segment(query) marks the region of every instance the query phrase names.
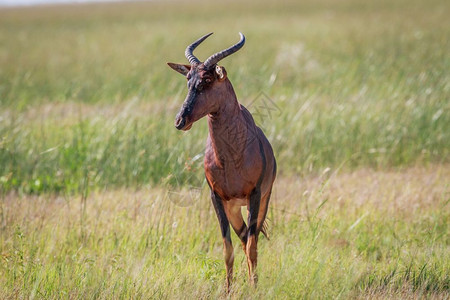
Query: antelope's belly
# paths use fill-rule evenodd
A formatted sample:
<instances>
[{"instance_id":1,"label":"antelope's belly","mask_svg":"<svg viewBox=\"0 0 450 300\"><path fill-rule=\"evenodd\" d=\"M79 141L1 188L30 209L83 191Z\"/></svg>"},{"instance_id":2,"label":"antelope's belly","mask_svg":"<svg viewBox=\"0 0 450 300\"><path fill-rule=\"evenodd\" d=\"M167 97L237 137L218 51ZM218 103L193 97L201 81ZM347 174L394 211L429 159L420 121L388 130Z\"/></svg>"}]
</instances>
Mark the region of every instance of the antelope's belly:
<instances>
[{"instance_id":1,"label":"antelope's belly","mask_svg":"<svg viewBox=\"0 0 450 300\"><path fill-rule=\"evenodd\" d=\"M251 191L251 189L246 187L240 183L239 183L235 185L227 185L219 183L216 182L213 186L213 190L224 200L228 201L229 200L238 200L242 199L245 200Z\"/></svg>"},{"instance_id":2,"label":"antelope's belly","mask_svg":"<svg viewBox=\"0 0 450 300\"><path fill-rule=\"evenodd\" d=\"M221 176L210 176L209 177L207 173L207 179L211 187L223 200L228 201L236 201L236 203L244 203L241 205L246 205L246 200L250 194L254 187L253 183L246 180L240 176L230 177L226 178Z\"/></svg>"},{"instance_id":3,"label":"antelope's belly","mask_svg":"<svg viewBox=\"0 0 450 300\"><path fill-rule=\"evenodd\" d=\"M208 182L213 191L215 191L223 200L228 201L234 199L245 199L243 200L235 200L238 202L245 202L255 187L260 176L261 172L261 166L252 159L247 159L241 164L236 164L232 163L226 164L220 167L216 164L214 156L207 152L205 158L205 174Z\"/></svg>"}]
</instances>

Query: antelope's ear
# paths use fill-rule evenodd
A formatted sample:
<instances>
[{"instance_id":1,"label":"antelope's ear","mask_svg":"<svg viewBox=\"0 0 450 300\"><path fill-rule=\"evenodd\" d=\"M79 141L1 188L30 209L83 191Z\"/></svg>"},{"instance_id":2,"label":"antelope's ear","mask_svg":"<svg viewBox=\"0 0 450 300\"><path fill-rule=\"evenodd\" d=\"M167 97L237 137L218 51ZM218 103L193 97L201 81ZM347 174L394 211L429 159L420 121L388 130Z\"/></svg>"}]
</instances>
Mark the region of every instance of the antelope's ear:
<instances>
[{"instance_id":1,"label":"antelope's ear","mask_svg":"<svg viewBox=\"0 0 450 300\"><path fill-rule=\"evenodd\" d=\"M217 75L219 82L220 82L226 79L227 75L227 73L224 67L216 65L215 71Z\"/></svg>"},{"instance_id":2,"label":"antelope's ear","mask_svg":"<svg viewBox=\"0 0 450 300\"><path fill-rule=\"evenodd\" d=\"M174 70L181 74L185 76L187 75L191 68L191 66L189 65L185 65L173 63L168 62L167 64Z\"/></svg>"}]
</instances>

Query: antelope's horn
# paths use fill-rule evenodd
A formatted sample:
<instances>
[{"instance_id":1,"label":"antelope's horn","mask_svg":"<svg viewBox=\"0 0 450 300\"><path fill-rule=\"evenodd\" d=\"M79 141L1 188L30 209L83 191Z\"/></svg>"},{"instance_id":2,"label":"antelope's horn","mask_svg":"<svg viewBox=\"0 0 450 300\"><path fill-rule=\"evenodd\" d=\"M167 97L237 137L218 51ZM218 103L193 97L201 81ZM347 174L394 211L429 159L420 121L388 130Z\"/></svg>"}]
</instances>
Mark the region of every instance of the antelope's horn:
<instances>
[{"instance_id":1,"label":"antelope's horn","mask_svg":"<svg viewBox=\"0 0 450 300\"><path fill-rule=\"evenodd\" d=\"M193 55L193 53L194 49L208 37L212 34L212 32L210 33L205 35L194 42L187 47L185 51L185 55L189 62L192 66L195 66L201 63L199 59Z\"/></svg>"},{"instance_id":2,"label":"antelope's horn","mask_svg":"<svg viewBox=\"0 0 450 300\"><path fill-rule=\"evenodd\" d=\"M242 48L245 43L245 37L240 31L239 33L240 37L240 41L234 45L226 49L214 54L207 59L204 63L205 68L210 68L216 64L221 60L226 57L236 52L240 49Z\"/></svg>"}]
</instances>

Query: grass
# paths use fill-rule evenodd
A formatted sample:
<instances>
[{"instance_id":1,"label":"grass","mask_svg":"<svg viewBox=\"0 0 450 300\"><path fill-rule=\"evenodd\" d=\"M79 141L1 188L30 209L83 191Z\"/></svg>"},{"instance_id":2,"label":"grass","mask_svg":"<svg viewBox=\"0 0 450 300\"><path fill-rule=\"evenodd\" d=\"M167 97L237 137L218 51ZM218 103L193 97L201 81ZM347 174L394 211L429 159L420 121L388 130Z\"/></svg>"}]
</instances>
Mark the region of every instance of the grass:
<instances>
[{"instance_id":1,"label":"grass","mask_svg":"<svg viewBox=\"0 0 450 300\"><path fill-rule=\"evenodd\" d=\"M270 211L270 240L261 239L259 245L259 287L255 290L248 287L246 261L237 237L233 234L235 249L235 284L230 298L282 298L418 298L422 297L445 298L449 296L449 264L448 211L450 170L448 166L434 166L426 168L419 167L397 171L375 171L363 170L347 173L327 169L321 176L301 179L280 178L276 186ZM224 280L225 274L219 228L206 189L186 200L162 188L136 190L126 189L93 193L85 199L81 196L22 196L13 193L2 198L2 234L0 240L0 276L0 298L211 298L224 297Z\"/></svg>"},{"instance_id":2,"label":"grass","mask_svg":"<svg viewBox=\"0 0 450 300\"><path fill-rule=\"evenodd\" d=\"M272 239L260 241L260 284L257 290L247 288L244 255L236 248L236 279L231 298L449 298L448 224L450 128L450 73L448 1L351 1L347 0L239 2L146 2L0 9L0 298L223 298L224 271L218 227L208 199L202 167L204 145L207 133L206 121L200 120L187 134L176 131L172 122L186 94L185 80L166 66L166 61L185 62L184 47L202 34L216 32L195 51L201 60L236 41L240 30L248 37L244 48L223 62L241 103L247 106L272 143L280 170L271 211Z\"/></svg>"},{"instance_id":3,"label":"grass","mask_svg":"<svg viewBox=\"0 0 450 300\"><path fill-rule=\"evenodd\" d=\"M247 4L201 4L201 11L185 3L145 3L6 9L0 10L0 111L0 166L3 189L30 192L79 191L87 173L95 175L91 182L99 188L114 186L124 187L175 181L175 176L182 186L190 180L183 170L185 160L203 152L207 124L202 120L186 135L173 130L174 117L186 94L184 79L166 66L165 61L185 62L184 49L187 44L206 31L217 31L196 53L201 59L236 41L238 30L247 34L247 44L241 52L223 61L240 99L256 116L261 99L257 97L263 91L279 109L270 116L264 111L256 117L275 148L281 172L288 175L313 173L322 168L344 165L350 169L361 167L380 168L448 162L450 143L450 101L448 39L450 25L445 12L449 5L444 1L424 2L420 1L372 2L362 3L349 1L287 2L282 4L251 2ZM201 158L195 166L200 168ZM200 174L195 183L203 179Z\"/></svg>"}]
</instances>

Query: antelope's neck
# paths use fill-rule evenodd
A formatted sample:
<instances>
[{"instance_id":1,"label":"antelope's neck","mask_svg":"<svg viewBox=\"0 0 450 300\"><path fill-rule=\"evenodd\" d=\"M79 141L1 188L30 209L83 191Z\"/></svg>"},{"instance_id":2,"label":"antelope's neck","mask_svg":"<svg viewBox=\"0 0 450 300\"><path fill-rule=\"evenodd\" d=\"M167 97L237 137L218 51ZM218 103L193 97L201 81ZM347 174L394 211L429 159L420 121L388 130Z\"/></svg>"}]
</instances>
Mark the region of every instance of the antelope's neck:
<instances>
[{"instance_id":1,"label":"antelope's neck","mask_svg":"<svg viewBox=\"0 0 450 300\"><path fill-rule=\"evenodd\" d=\"M214 152L217 165L222 166L229 164L240 165L243 159L244 153L248 138L249 131L248 125L240 105L237 100L237 99L230 82L230 87L221 104L217 113L208 115L208 119L209 133L211 141L211 145Z\"/></svg>"}]
</instances>

